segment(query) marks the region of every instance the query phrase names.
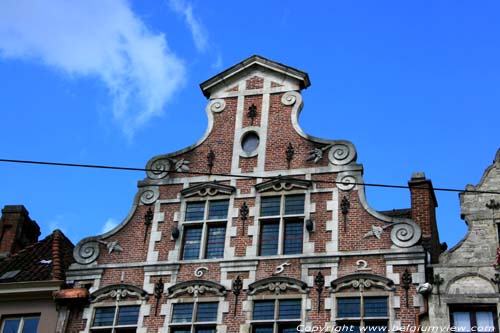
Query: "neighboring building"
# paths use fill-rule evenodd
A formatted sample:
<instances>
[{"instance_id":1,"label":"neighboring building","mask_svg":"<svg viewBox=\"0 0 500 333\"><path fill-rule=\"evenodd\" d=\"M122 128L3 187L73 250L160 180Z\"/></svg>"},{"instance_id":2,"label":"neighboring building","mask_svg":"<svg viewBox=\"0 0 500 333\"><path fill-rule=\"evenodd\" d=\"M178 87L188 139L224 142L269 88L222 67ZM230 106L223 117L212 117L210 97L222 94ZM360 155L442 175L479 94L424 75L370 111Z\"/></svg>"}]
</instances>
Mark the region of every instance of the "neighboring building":
<instances>
[{"instance_id":1,"label":"neighboring building","mask_svg":"<svg viewBox=\"0 0 500 333\"><path fill-rule=\"evenodd\" d=\"M67 272L67 282L78 288L90 288L90 305L69 306L67 332L256 332L295 332L297 327L347 325L353 328L387 326L391 331L416 322L418 314L426 309L422 298L415 289L426 280L426 265L435 261L440 252L435 217L436 202L431 182L421 173L415 174L409 182L412 208L382 213L369 208L362 183L363 166L356 163L356 149L349 141L319 139L304 133L298 125L298 117L303 106L300 91L311 85L306 73L258 56L253 56L200 84L202 92L209 100L206 110L209 122L207 132L197 143L180 151L152 158L147 164L147 178L141 181L132 209L126 219L114 229L102 235L81 240L74 249L75 262ZM338 115L330 121L344 122Z\"/></svg>"},{"instance_id":2,"label":"neighboring building","mask_svg":"<svg viewBox=\"0 0 500 333\"><path fill-rule=\"evenodd\" d=\"M24 206L5 206L2 210L0 225L2 232L0 247L9 254L0 260L0 333L9 333L62 332L61 328L57 328L58 318L58 308L53 296L62 289L65 284L65 270L73 262L72 253L74 246L64 235L61 231L57 230L41 241L37 242L40 233L38 225L30 217Z\"/></svg>"},{"instance_id":3,"label":"neighboring building","mask_svg":"<svg viewBox=\"0 0 500 333\"><path fill-rule=\"evenodd\" d=\"M439 263L434 265L434 287L429 299L429 319L425 322L433 327L441 327L456 326L463 332L488 332L493 331L498 332L498 315L500 298L500 254L499 243L500 227L500 153L500 149L496 155L493 165L486 169L480 182L477 186L467 185L466 192L460 193L461 214L468 227L468 231L465 237L454 247L440 256Z\"/></svg>"}]
</instances>

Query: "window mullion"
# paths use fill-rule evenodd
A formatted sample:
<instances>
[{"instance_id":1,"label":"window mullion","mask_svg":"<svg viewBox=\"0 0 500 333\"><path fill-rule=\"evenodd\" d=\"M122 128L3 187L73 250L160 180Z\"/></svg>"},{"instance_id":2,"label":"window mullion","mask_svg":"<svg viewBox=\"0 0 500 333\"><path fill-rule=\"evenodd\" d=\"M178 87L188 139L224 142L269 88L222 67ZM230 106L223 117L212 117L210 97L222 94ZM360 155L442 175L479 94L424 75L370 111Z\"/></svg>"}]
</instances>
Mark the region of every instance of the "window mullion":
<instances>
[{"instance_id":1,"label":"window mullion","mask_svg":"<svg viewBox=\"0 0 500 333\"><path fill-rule=\"evenodd\" d=\"M18 329L18 333L21 333L23 331L24 325L24 317L21 317L20 324Z\"/></svg>"},{"instance_id":2,"label":"window mullion","mask_svg":"<svg viewBox=\"0 0 500 333\"><path fill-rule=\"evenodd\" d=\"M285 239L284 234L285 230L284 221L283 215L284 217L285 201L285 197L286 196L282 195L280 201L280 215L279 219L278 240L278 254L283 254L284 250L284 243Z\"/></svg>"},{"instance_id":3,"label":"window mullion","mask_svg":"<svg viewBox=\"0 0 500 333\"><path fill-rule=\"evenodd\" d=\"M211 203L207 200L205 204L204 214L202 230L200 249L199 258L201 259L205 258L208 239L208 225L207 225L209 210L209 203Z\"/></svg>"}]
</instances>

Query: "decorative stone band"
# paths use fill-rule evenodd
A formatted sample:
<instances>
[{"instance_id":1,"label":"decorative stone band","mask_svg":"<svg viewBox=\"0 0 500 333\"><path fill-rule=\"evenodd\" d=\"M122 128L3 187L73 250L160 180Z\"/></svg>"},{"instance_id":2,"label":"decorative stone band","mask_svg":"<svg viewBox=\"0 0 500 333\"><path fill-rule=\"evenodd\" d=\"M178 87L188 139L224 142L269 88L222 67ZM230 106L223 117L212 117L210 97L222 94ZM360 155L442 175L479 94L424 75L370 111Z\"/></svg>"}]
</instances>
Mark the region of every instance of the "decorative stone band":
<instances>
[{"instance_id":1,"label":"decorative stone band","mask_svg":"<svg viewBox=\"0 0 500 333\"><path fill-rule=\"evenodd\" d=\"M307 293L307 285L305 282L295 279L287 277L273 276L275 277L271 277L256 281L248 286L249 295L254 295L258 293L269 291L273 292L278 295L283 292L285 292L288 290L295 290L301 293Z\"/></svg>"},{"instance_id":2,"label":"decorative stone band","mask_svg":"<svg viewBox=\"0 0 500 333\"><path fill-rule=\"evenodd\" d=\"M351 288L358 289L362 292L364 289L375 288L382 289L388 291L394 291L395 289L394 282L388 278L372 274L362 273L353 274L341 277L331 282L331 288L330 292L334 293L346 288Z\"/></svg>"},{"instance_id":3,"label":"decorative stone band","mask_svg":"<svg viewBox=\"0 0 500 333\"><path fill-rule=\"evenodd\" d=\"M392 228L390 236L392 243L397 246L403 248L410 247L418 243L421 237L421 229L413 220L406 218L397 218L384 215L376 211L369 206L366 199L365 192L362 179L361 172L357 171L347 171L338 174L336 180L338 188L343 191L350 191L356 189L358 192L360 203L367 212L387 225L382 226L372 225L372 229L362 236L366 238L373 236L379 239L384 230L388 228Z\"/></svg>"},{"instance_id":4,"label":"decorative stone band","mask_svg":"<svg viewBox=\"0 0 500 333\"><path fill-rule=\"evenodd\" d=\"M296 188L301 189L306 189L312 186L312 182L307 180L292 178L282 177L278 177L278 178L257 184L255 186L258 192L264 192L270 190L275 191L279 191L284 190L288 191Z\"/></svg>"},{"instance_id":5,"label":"decorative stone band","mask_svg":"<svg viewBox=\"0 0 500 333\"><path fill-rule=\"evenodd\" d=\"M331 164L339 166L346 165L356 160L356 150L354 146L351 142L342 140L330 140L318 138L307 134L301 129L298 123L298 117L301 111L303 105L301 93L295 91L291 91L284 94L281 101L283 105L293 106L291 117L292 124L297 133L308 140L323 144L326 146L311 151L311 154L308 159L316 163L323 158L323 150L328 150L328 159Z\"/></svg>"},{"instance_id":6,"label":"decorative stone band","mask_svg":"<svg viewBox=\"0 0 500 333\"><path fill-rule=\"evenodd\" d=\"M172 286L167 289L168 298L173 298L183 294L190 294L194 297L197 297L206 293L212 293L218 296L225 296L226 292L225 287L217 283L211 281L205 280L191 280L189 281L182 282Z\"/></svg>"},{"instance_id":7,"label":"decorative stone band","mask_svg":"<svg viewBox=\"0 0 500 333\"><path fill-rule=\"evenodd\" d=\"M208 182L206 183L198 184L182 190L181 193L183 197L200 196L202 197L207 196L212 196L221 194L224 195L230 195L236 191L235 187L217 183L215 182Z\"/></svg>"},{"instance_id":8,"label":"decorative stone band","mask_svg":"<svg viewBox=\"0 0 500 333\"><path fill-rule=\"evenodd\" d=\"M147 300L148 296L147 292L144 290L135 286L126 284L117 284L104 287L96 291L90 295L91 301L93 303L99 302L103 299L110 298L114 299L118 301L128 297L132 297L136 298L140 300Z\"/></svg>"}]
</instances>

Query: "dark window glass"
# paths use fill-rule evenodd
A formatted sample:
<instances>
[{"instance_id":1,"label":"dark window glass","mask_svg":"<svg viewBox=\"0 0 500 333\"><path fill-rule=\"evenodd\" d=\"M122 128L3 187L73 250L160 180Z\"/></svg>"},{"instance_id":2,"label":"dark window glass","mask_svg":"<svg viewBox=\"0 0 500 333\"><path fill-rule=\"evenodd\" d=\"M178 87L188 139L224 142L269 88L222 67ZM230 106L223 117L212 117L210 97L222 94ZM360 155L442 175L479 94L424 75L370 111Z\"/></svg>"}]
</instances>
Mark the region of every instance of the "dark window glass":
<instances>
[{"instance_id":1,"label":"dark window glass","mask_svg":"<svg viewBox=\"0 0 500 333\"><path fill-rule=\"evenodd\" d=\"M360 317L360 298L339 298L338 300L337 298L338 316L339 318L358 317Z\"/></svg>"},{"instance_id":2,"label":"dark window glass","mask_svg":"<svg viewBox=\"0 0 500 333\"><path fill-rule=\"evenodd\" d=\"M2 333L4 333L17 332L19 328L21 319L17 318L15 319L8 319L4 321L4 325Z\"/></svg>"},{"instance_id":3,"label":"dark window glass","mask_svg":"<svg viewBox=\"0 0 500 333\"><path fill-rule=\"evenodd\" d=\"M260 255L274 255L278 253L279 229L279 224L277 223L262 224Z\"/></svg>"},{"instance_id":4,"label":"dark window glass","mask_svg":"<svg viewBox=\"0 0 500 333\"><path fill-rule=\"evenodd\" d=\"M255 132L251 132L247 134L243 137L242 143L242 147L245 152L251 152L258 148L259 142L259 137Z\"/></svg>"},{"instance_id":5,"label":"dark window glass","mask_svg":"<svg viewBox=\"0 0 500 333\"><path fill-rule=\"evenodd\" d=\"M272 324L270 325L264 325L254 326L253 329L253 333L273 333L273 326Z\"/></svg>"},{"instance_id":6,"label":"dark window glass","mask_svg":"<svg viewBox=\"0 0 500 333\"><path fill-rule=\"evenodd\" d=\"M176 328L178 327L171 329L170 331L173 333L191 333L191 332L190 328Z\"/></svg>"},{"instance_id":7,"label":"dark window glass","mask_svg":"<svg viewBox=\"0 0 500 333\"><path fill-rule=\"evenodd\" d=\"M364 300L364 316L367 317L387 317L387 298L385 297L365 297Z\"/></svg>"},{"instance_id":8,"label":"dark window glass","mask_svg":"<svg viewBox=\"0 0 500 333\"><path fill-rule=\"evenodd\" d=\"M176 323L183 322L191 322L192 320L193 307L193 303L179 303L174 305L173 309L172 322Z\"/></svg>"},{"instance_id":9,"label":"dark window glass","mask_svg":"<svg viewBox=\"0 0 500 333\"><path fill-rule=\"evenodd\" d=\"M285 222L284 249L284 254L298 254L302 253L303 231L303 222Z\"/></svg>"},{"instance_id":10,"label":"dark window glass","mask_svg":"<svg viewBox=\"0 0 500 333\"><path fill-rule=\"evenodd\" d=\"M304 212L304 204L305 196L301 194L302 195L294 195L286 196L285 199L285 215L298 214L303 214Z\"/></svg>"},{"instance_id":11,"label":"dark window glass","mask_svg":"<svg viewBox=\"0 0 500 333\"><path fill-rule=\"evenodd\" d=\"M298 331L297 329L298 323L293 323L295 324L279 324L278 328L278 332L281 333L297 333Z\"/></svg>"},{"instance_id":12,"label":"dark window glass","mask_svg":"<svg viewBox=\"0 0 500 333\"><path fill-rule=\"evenodd\" d=\"M229 201L228 200L224 200L222 201L213 201L209 203L209 211L208 218L209 220L220 219L227 219Z\"/></svg>"},{"instance_id":13,"label":"dark window glass","mask_svg":"<svg viewBox=\"0 0 500 333\"><path fill-rule=\"evenodd\" d=\"M114 321L114 317L116 308L114 307L105 307L103 308L96 308L95 313L93 326L112 326Z\"/></svg>"},{"instance_id":14,"label":"dark window glass","mask_svg":"<svg viewBox=\"0 0 500 333\"><path fill-rule=\"evenodd\" d=\"M202 231L202 227L201 226L197 227L186 228L184 237L183 259L189 260L190 259L198 259L199 257L201 239Z\"/></svg>"},{"instance_id":15,"label":"dark window glass","mask_svg":"<svg viewBox=\"0 0 500 333\"><path fill-rule=\"evenodd\" d=\"M215 333L217 329L208 327L203 327L201 328L196 328L195 331L197 333Z\"/></svg>"},{"instance_id":16,"label":"dark window glass","mask_svg":"<svg viewBox=\"0 0 500 333\"><path fill-rule=\"evenodd\" d=\"M24 321L22 333L37 333L37 329L39 321L39 318L25 318Z\"/></svg>"},{"instance_id":17,"label":"dark window glass","mask_svg":"<svg viewBox=\"0 0 500 333\"><path fill-rule=\"evenodd\" d=\"M196 221L203 220L204 216L205 202L188 202L186 206L186 210L185 219L187 221Z\"/></svg>"},{"instance_id":18,"label":"dark window glass","mask_svg":"<svg viewBox=\"0 0 500 333\"><path fill-rule=\"evenodd\" d=\"M212 303L198 303L197 312L197 316L196 321L199 322L213 322L217 321L217 317L218 303L214 302L210 302Z\"/></svg>"},{"instance_id":19,"label":"dark window glass","mask_svg":"<svg viewBox=\"0 0 500 333\"><path fill-rule=\"evenodd\" d=\"M274 300L272 301L258 301L254 302L253 317L254 320L266 320L270 319L273 320L274 318L274 310L275 302Z\"/></svg>"},{"instance_id":20,"label":"dark window glass","mask_svg":"<svg viewBox=\"0 0 500 333\"><path fill-rule=\"evenodd\" d=\"M282 300L280 301L279 302L279 312L278 319L300 319L301 305L301 300Z\"/></svg>"},{"instance_id":21,"label":"dark window glass","mask_svg":"<svg viewBox=\"0 0 500 333\"><path fill-rule=\"evenodd\" d=\"M225 233L226 229L225 226L213 226L208 228L208 235L206 253L205 257L210 259L211 258L222 258L224 254L224 249Z\"/></svg>"},{"instance_id":22,"label":"dark window glass","mask_svg":"<svg viewBox=\"0 0 500 333\"><path fill-rule=\"evenodd\" d=\"M281 197L277 196L279 197L262 197L261 200L261 210L260 215L263 216L273 216L280 215L280 209Z\"/></svg>"},{"instance_id":23,"label":"dark window glass","mask_svg":"<svg viewBox=\"0 0 500 333\"><path fill-rule=\"evenodd\" d=\"M133 325L137 324L139 313L139 306L121 306L123 307L119 307L118 320L117 325Z\"/></svg>"}]
</instances>

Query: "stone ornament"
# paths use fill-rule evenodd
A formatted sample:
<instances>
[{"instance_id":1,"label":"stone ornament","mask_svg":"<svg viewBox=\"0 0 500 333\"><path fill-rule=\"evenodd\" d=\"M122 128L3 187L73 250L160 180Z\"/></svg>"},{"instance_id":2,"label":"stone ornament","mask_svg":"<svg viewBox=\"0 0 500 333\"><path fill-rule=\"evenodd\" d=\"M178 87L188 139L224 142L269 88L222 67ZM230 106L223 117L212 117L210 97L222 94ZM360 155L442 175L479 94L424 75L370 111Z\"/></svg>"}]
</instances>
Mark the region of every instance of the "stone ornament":
<instances>
[{"instance_id":1,"label":"stone ornament","mask_svg":"<svg viewBox=\"0 0 500 333\"><path fill-rule=\"evenodd\" d=\"M390 236L392 242L396 245L400 247L408 247L413 245L417 243L421 236L421 231L417 224L410 220L405 220L407 221L396 222L383 226L378 226L372 225L372 229L363 236L363 238L368 238L373 236L377 238L377 239L381 239L381 236L384 230L388 228L393 228Z\"/></svg>"},{"instance_id":2,"label":"stone ornament","mask_svg":"<svg viewBox=\"0 0 500 333\"><path fill-rule=\"evenodd\" d=\"M236 191L236 188L232 186L216 183L218 182L206 182L189 187L181 191L181 195L184 197L200 196L201 197L220 195L230 195Z\"/></svg>"},{"instance_id":3,"label":"stone ornament","mask_svg":"<svg viewBox=\"0 0 500 333\"><path fill-rule=\"evenodd\" d=\"M355 159L356 155L353 149L350 148L347 144L343 144L339 143L340 144L333 144L328 153L328 158L330 163L334 165L346 165L350 163Z\"/></svg>"},{"instance_id":4,"label":"stone ornament","mask_svg":"<svg viewBox=\"0 0 500 333\"><path fill-rule=\"evenodd\" d=\"M98 240L99 243L106 245L106 246L108 250L108 254L110 254L115 251L118 252L122 252L123 250L118 241L111 241L107 242L102 240Z\"/></svg>"},{"instance_id":5,"label":"stone ornament","mask_svg":"<svg viewBox=\"0 0 500 333\"><path fill-rule=\"evenodd\" d=\"M358 273L356 274L348 275L337 279L331 282L331 293L337 292L343 289L350 288L359 289L360 293L366 289L375 288L382 289L388 291L394 291L395 289L393 281L387 278L380 276L372 274L364 273Z\"/></svg>"},{"instance_id":6,"label":"stone ornament","mask_svg":"<svg viewBox=\"0 0 500 333\"><path fill-rule=\"evenodd\" d=\"M213 99L209 104L209 110L215 113L223 112L226 106L226 103L224 99Z\"/></svg>"},{"instance_id":7,"label":"stone ornament","mask_svg":"<svg viewBox=\"0 0 500 333\"><path fill-rule=\"evenodd\" d=\"M203 276L205 272L209 270L208 267L199 267L195 269L194 273L195 277L201 277Z\"/></svg>"},{"instance_id":8,"label":"stone ornament","mask_svg":"<svg viewBox=\"0 0 500 333\"><path fill-rule=\"evenodd\" d=\"M98 257L100 253L99 245L98 241L94 240L90 240L85 242L81 242L77 244L73 251L73 256L76 262L84 265L89 264L95 261Z\"/></svg>"},{"instance_id":9,"label":"stone ornament","mask_svg":"<svg viewBox=\"0 0 500 333\"><path fill-rule=\"evenodd\" d=\"M147 300L147 292L137 287L132 285L122 284L113 285L107 286L95 292L90 295L91 301L93 303L97 303L103 299L110 298L114 299L118 302L125 298L129 297L133 297L142 300Z\"/></svg>"},{"instance_id":10,"label":"stone ornament","mask_svg":"<svg viewBox=\"0 0 500 333\"><path fill-rule=\"evenodd\" d=\"M266 278L255 282L249 285L249 295L254 295L261 292L271 291L278 295L289 290L294 290L303 293L307 293L307 284L299 280L291 278L274 276L275 277Z\"/></svg>"},{"instance_id":11,"label":"stone ornament","mask_svg":"<svg viewBox=\"0 0 500 333\"><path fill-rule=\"evenodd\" d=\"M343 191L349 191L355 188L357 182L357 178L355 176L348 173L339 173L336 180L336 184L339 189Z\"/></svg>"},{"instance_id":12,"label":"stone ornament","mask_svg":"<svg viewBox=\"0 0 500 333\"><path fill-rule=\"evenodd\" d=\"M165 156L160 156L148 162L148 165L146 166L148 178L153 179L161 179L167 177L169 173L173 171L182 172L189 171L189 167L190 161L183 159L176 160Z\"/></svg>"},{"instance_id":13,"label":"stone ornament","mask_svg":"<svg viewBox=\"0 0 500 333\"><path fill-rule=\"evenodd\" d=\"M290 178L278 176L274 179L260 183L254 186L258 192L273 191L281 191L283 190L288 191L294 189L306 189L312 186L312 182L308 180L298 179L294 178Z\"/></svg>"},{"instance_id":14,"label":"stone ornament","mask_svg":"<svg viewBox=\"0 0 500 333\"><path fill-rule=\"evenodd\" d=\"M205 280L192 280L190 281L186 281L175 285L168 288L168 298L173 298L179 295L184 294L189 294L193 296L193 297L197 297L206 293L212 293L218 296L225 296L226 292L225 287L217 283L211 281Z\"/></svg>"},{"instance_id":15,"label":"stone ornament","mask_svg":"<svg viewBox=\"0 0 500 333\"><path fill-rule=\"evenodd\" d=\"M286 262L282 264L277 266L273 274L274 275L278 275L282 273L284 271L285 267L290 266L291 266L291 264L287 262Z\"/></svg>"},{"instance_id":16,"label":"stone ornament","mask_svg":"<svg viewBox=\"0 0 500 333\"><path fill-rule=\"evenodd\" d=\"M366 260L365 260L359 259L361 260L357 260L356 263L357 268L355 269L358 271L371 271L372 269L368 267L368 264Z\"/></svg>"},{"instance_id":17,"label":"stone ornament","mask_svg":"<svg viewBox=\"0 0 500 333\"><path fill-rule=\"evenodd\" d=\"M140 196L140 202L146 205L149 205L153 203L158 199L160 194L159 191L159 187L157 186L148 186L143 188L141 193Z\"/></svg>"},{"instance_id":18,"label":"stone ornament","mask_svg":"<svg viewBox=\"0 0 500 333\"><path fill-rule=\"evenodd\" d=\"M332 147L332 145L328 145L320 148L317 147L309 151L309 155L306 161L311 161L315 164L322 160L324 152L325 151Z\"/></svg>"}]
</instances>

